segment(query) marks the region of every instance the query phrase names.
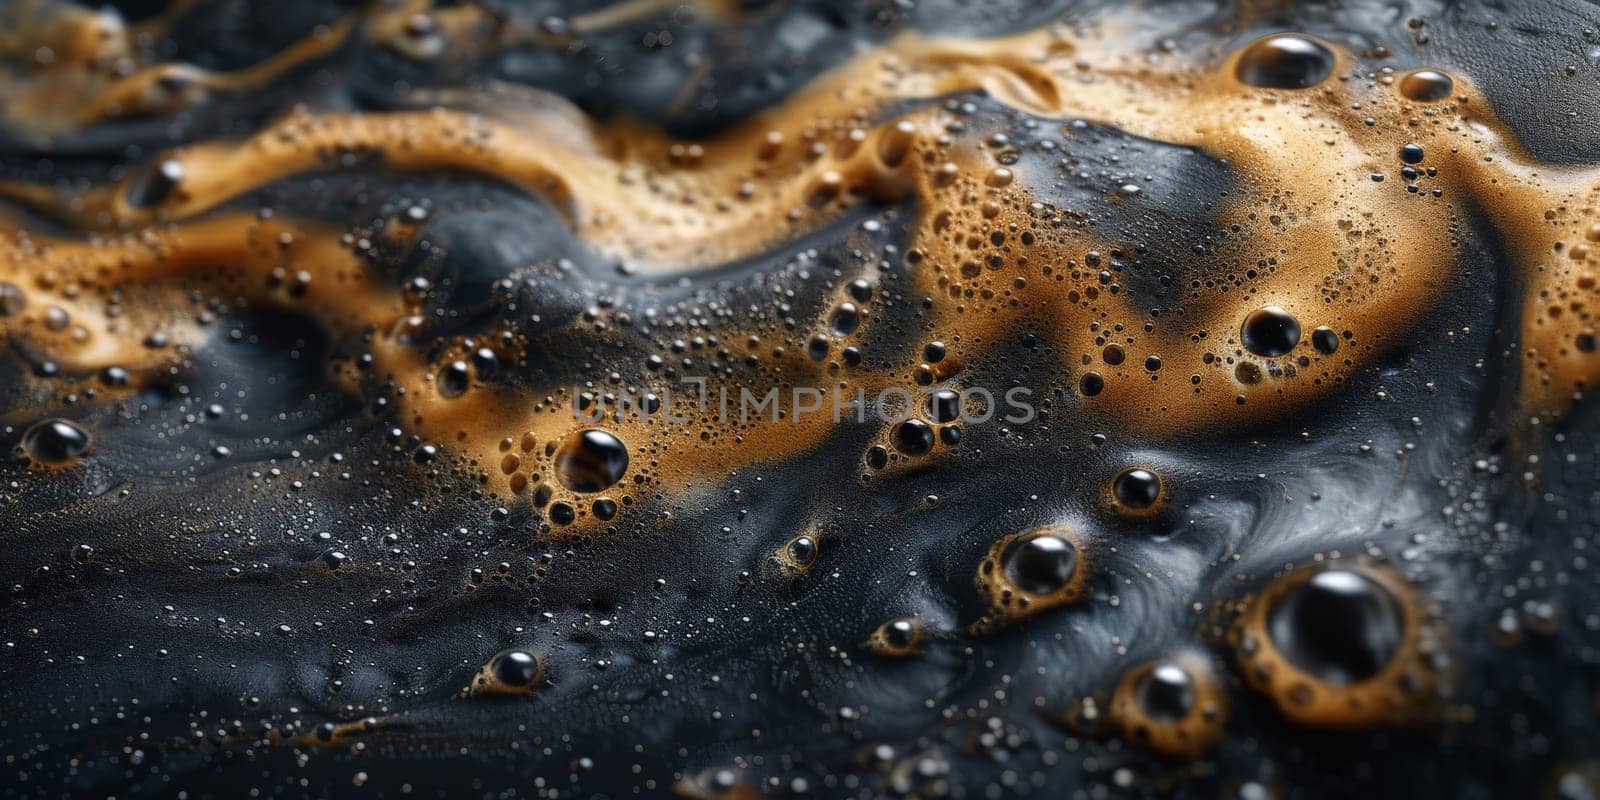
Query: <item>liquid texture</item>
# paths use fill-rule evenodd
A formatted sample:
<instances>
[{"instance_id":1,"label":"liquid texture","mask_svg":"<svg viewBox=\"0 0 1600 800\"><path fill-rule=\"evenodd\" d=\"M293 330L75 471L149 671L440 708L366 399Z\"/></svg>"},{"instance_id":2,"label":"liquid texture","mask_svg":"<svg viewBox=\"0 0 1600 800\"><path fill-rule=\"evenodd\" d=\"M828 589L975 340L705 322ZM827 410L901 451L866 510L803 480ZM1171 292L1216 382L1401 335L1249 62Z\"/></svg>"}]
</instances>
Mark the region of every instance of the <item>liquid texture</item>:
<instances>
[{"instance_id":1,"label":"liquid texture","mask_svg":"<svg viewBox=\"0 0 1600 800\"><path fill-rule=\"evenodd\" d=\"M1600 246L1600 35L1581 3L989 2L260 3L0 1L0 342L4 615L0 619L0 745L7 796L703 796L1395 796L1563 796L1600 791L1600 583L1596 576L1596 319ZM836 400L898 396L899 416L836 412Z\"/></svg>"}]
</instances>

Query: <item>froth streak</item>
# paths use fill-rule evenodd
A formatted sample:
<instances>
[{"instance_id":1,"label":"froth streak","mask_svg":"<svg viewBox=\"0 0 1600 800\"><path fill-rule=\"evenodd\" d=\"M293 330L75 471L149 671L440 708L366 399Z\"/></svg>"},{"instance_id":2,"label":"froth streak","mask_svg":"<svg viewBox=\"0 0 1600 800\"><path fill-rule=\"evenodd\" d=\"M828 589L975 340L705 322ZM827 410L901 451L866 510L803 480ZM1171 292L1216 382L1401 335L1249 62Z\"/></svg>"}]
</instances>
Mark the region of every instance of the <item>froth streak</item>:
<instances>
[{"instance_id":1,"label":"froth streak","mask_svg":"<svg viewBox=\"0 0 1600 800\"><path fill-rule=\"evenodd\" d=\"M413 309L326 226L221 212L232 200L293 175L343 169L342 154L368 155L383 169L422 173L451 169L496 177L547 199L586 241L640 270L707 266L750 256L834 220L848 207L872 201L915 200L913 282L934 303L931 327L974 348L1040 324L1072 375L1101 347L1100 332L1120 324L1134 357L1119 365L1096 364L1106 389L1088 401L1155 434L1283 415L1338 387L1409 327L1425 319L1443 289L1470 207L1489 209L1524 277L1522 404L1529 414L1551 414L1593 381L1600 362L1576 344L1592 323L1595 172L1539 165L1517 146L1464 77L1455 75L1456 100L1424 107L1405 99L1395 85L1365 78L1342 50L1332 77L1304 90L1261 89L1238 81L1235 55L1216 64L1147 56L1114 37L1073 39L1040 31L1000 41L958 42L904 36L837 69L783 104L708 142L679 142L632 122L588 123L555 100L518 124L447 108L378 114L294 113L246 140L200 143L161 155L182 165L173 188L149 204L130 202L130 186L146 172L80 192L12 182L0 188L13 201L81 230L85 238L50 237L13 218L0 248L0 275L39 297L22 315L0 321L0 333L28 340L75 369L156 365L127 335L134 321L194 337L175 310L179 284L235 287L255 302L288 302L265 279L274 268L310 272L309 291L295 302L344 340L372 331L373 368L346 384L394 386L400 421L485 471L497 493L521 494L529 475L551 471L537 449L512 471L501 470L503 441L530 435L539 443L557 441L580 425L542 397L568 400L559 387L485 388L447 399L430 386L435 365L393 332ZM1189 286L1184 306L1156 319L1131 293L1110 293L1089 253L1115 250L1119 243L1036 198L1036 176L1014 174L970 141L947 136L948 112L930 107L884 118L891 105L975 90L1040 118L1086 120L1225 160L1237 184L1226 196L1194 198L1216 206L1216 224L1247 232L1229 246L1218 274L1258 272L1243 291ZM831 420L821 414L808 423L756 424L726 431L705 418L672 430L643 420L611 426L636 451L634 484L682 489L751 463L807 450L830 434ZM1279 359L1252 355L1238 342L1240 322L1263 305L1282 307L1303 326L1351 332L1352 344L1324 356L1305 341ZM842 380L802 354L805 335L827 329L822 317L761 370L766 386L915 387L901 373L861 372ZM86 337L41 334L40 314L51 304L67 307ZM1396 149L1407 142L1424 148L1427 179L1408 192ZM313 57L346 32L342 26L286 53L284 64ZM370 36L398 36L393 17L376 13L359 25ZM133 316L110 319L99 299L115 287ZM24 77L21 97L53 73ZM262 80L283 65L273 62L250 73ZM124 79L104 88L104 97L127 91Z\"/></svg>"}]
</instances>

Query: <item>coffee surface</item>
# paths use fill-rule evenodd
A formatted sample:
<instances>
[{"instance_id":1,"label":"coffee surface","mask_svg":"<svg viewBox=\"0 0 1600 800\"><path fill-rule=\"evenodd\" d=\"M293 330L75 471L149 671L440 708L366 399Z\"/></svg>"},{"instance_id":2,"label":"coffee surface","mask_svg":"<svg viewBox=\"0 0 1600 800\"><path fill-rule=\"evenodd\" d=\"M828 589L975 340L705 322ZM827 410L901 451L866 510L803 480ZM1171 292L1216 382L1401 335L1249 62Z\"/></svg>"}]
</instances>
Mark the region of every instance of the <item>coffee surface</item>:
<instances>
[{"instance_id":1,"label":"coffee surface","mask_svg":"<svg viewBox=\"0 0 1600 800\"><path fill-rule=\"evenodd\" d=\"M0 527L6 528L0 747L16 794L168 795L522 794L916 796L1170 791L1200 797L1596 790L1600 623L1595 610L1596 298L1600 258L1600 33L1581 4L964 2L264 3L0 3L0 430L12 450L0 470Z\"/></svg>"}]
</instances>

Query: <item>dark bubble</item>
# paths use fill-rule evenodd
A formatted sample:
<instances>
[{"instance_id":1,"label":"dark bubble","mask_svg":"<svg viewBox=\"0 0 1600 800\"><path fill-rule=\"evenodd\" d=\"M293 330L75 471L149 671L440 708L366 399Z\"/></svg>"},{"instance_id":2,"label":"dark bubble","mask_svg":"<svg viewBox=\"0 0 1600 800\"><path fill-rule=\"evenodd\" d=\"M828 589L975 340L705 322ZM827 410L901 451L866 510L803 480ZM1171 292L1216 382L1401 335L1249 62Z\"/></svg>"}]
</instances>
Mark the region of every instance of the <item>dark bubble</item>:
<instances>
[{"instance_id":1,"label":"dark bubble","mask_svg":"<svg viewBox=\"0 0 1600 800\"><path fill-rule=\"evenodd\" d=\"M1332 51L1314 40L1296 34L1276 34L1258 40L1248 45L1238 60L1235 73L1238 80L1248 85L1265 88L1284 89L1302 89L1312 87L1326 79L1331 73L1335 64L1335 57Z\"/></svg>"},{"instance_id":2,"label":"dark bubble","mask_svg":"<svg viewBox=\"0 0 1600 800\"><path fill-rule=\"evenodd\" d=\"M919 637L919 629L915 620L907 618L901 618L885 623L881 630L883 640L889 647L899 650L908 649L916 644Z\"/></svg>"},{"instance_id":3,"label":"dark bubble","mask_svg":"<svg viewBox=\"0 0 1600 800\"><path fill-rule=\"evenodd\" d=\"M1363 573L1342 569L1328 569L1287 591L1268 612L1267 629L1275 646L1291 664L1331 684L1346 685L1368 679L1383 670L1401 648L1404 632L1404 614L1399 600L1386 588Z\"/></svg>"},{"instance_id":4,"label":"dark bubble","mask_svg":"<svg viewBox=\"0 0 1600 800\"><path fill-rule=\"evenodd\" d=\"M146 170L130 183L125 194L126 202L135 207L147 207L158 204L168 197L185 176L185 170L181 162L167 158L153 168Z\"/></svg>"},{"instance_id":5,"label":"dark bubble","mask_svg":"<svg viewBox=\"0 0 1600 800\"><path fill-rule=\"evenodd\" d=\"M1301 329L1297 320L1281 307L1268 306L1249 313L1241 327L1241 342L1248 351L1263 356L1281 356L1291 351L1300 339Z\"/></svg>"},{"instance_id":6,"label":"dark bubble","mask_svg":"<svg viewBox=\"0 0 1600 800\"><path fill-rule=\"evenodd\" d=\"M934 432L933 427L920 420L912 419L901 422L895 427L893 436L895 448L901 452L913 456L926 454L931 450L934 444Z\"/></svg>"},{"instance_id":7,"label":"dark bubble","mask_svg":"<svg viewBox=\"0 0 1600 800\"><path fill-rule=\"evenodd\" d=\"M1013 586L1031 595L1042 596L1056 592L1069 585L1077 566L1077 551L1071 543L1060 537L1046 534L1013 543L1003 557L1005 576Z\"/></svg>"},{"instance_id":8,"label":"dark bubble","mask_svg":"<svg viewBox=\"0 0 1600 800\"><path fill-rule=\"evenodd\" d=\"M830 346L830 340L825 336L820 334L813 337L808 343L807 348L807 352L810 358L815 361L821 361L827 356Z\"/></svg>"},{"instance_id":9,"label":"dark bubble","mask_svg":"<svg viewBox=\"0 0 1600 800\"><path fill-rule=\"evenodd\" d=\"M1339 344L1339 337L1332 329L1326 326L1320 326L1312 331L1312 344L1317 351L1324 354L1331 354L1338 350Z\"/></svg>"},{"instance_id":10,"label":"dark bubble","mask_svg":"<svg viewBox=\"0 0 1600 800\"><path fill-rule=\"evenodd\" d=\"M0 316L13 316L24 310L27 305L26 293L15 284L7 282L0 282Z\"/></svg>"},{"instance_id":11,"label":"dark bubble","mask_svg":"<svg viewBox=\"0 0 1600 800\"><path fill-rule=\"evenodd\" d=\"M1400 82L1400 92L1408 99L1419 102L1434 102L1448 98L1453 93L1453 79L1447 74L1433 70L1419 70L1405 76Z\"/></svg>"},{"instance_id":12,"label":"dark bubble","mask_svg":"<svg viewBox=\"0 0 1600 800\"><path fill-rule=\"evenodd\" d=\"M498 369L500 363L497 355L491 348L483 347L473 352L472 362L478 376L482 380L486 380L494 376Z\"/></svg>"},{"instance_id":13,"label":"dark bubble","mask_svg":"<svg viewBox=\"0 0 1600 800\"><path fill-rule=\"evenodd\" d=\"M1121 364L1125 361L1126 355L1124 348L1116 344L1107 344L1102 352L1102 358L1105 363L1112 366L1116 366Z\"/></svg>"},{"instance_id":14,"label":"dark bubble","mask_svg":"<svg viewBox=\"0 0 1600 800\"><path fill-rule=\"evenodd\" d=\"M1401 160L1407 164L1417 164L1423 161L1425 154L1422 147L1414 143L1408 143L1400 148L1399 153Z\"/></svg>"},{"instance_id":15,"label":"dark bubble","mask_svg":"<svg viewBox=\"0 0 1600 800\"><path fill-rule=\"evenodd\" d=\"M942 342L936 340L925 345L924 352L924 359L931 363L937 363L943 360L947 352L947 346Z\"/></svg>"},{"instance_id":16,"label":"dark bubble","mask_svg":"<svg viewBox=\"0 0 1600 800\"><path fill-rule=\"evenodd\" d=\"M490 663L490 672L497 681L507 686L520 688L530 686L539 678L541 671L540 661L535 654L519 649L508 649L497 654Z\"/></svg>"},{"instance_id":17,"label":"dark bubble","mask_svg":"<svg viewBox=\"0 0 1600 800\"><path fill-rule=\"evenodd\" d=\"M46 309L45 322L45 326L48 330L55 331L65 330L70 324L71 318L67 311L57 306L51 306Z\"/></svg>"},{"instance_id":18,"label":"dark bubble","mask_svg":"<svg viewBox=\"0 0 1600 800\"><path fill-rule=\"evenodd\" d=\"M818 546L816 540L809 536L803 535L794 538L786 545L786 555L793 564L802 567L809 567L815 560L818 553Z\"/></svg>"},{"instance_id":19,"label":"dark bubble","mask_svg":"<svg viewBox=\"0 0 1600 800\"><path fill-rule=\"evenodd\" d=\"M576 517L576 512L572 505L565 502L558 502L551 505L548 512L551 522L557 525L567 525L572 523Z\"/></svg>"},{"instance_id":20,"label":"dark bubble","mask_svg":"<svg viewBox=\"0 0 1600 800\"><path fill-rule=\"evenodd\" d=\"M961 396L954 390L942 389L932 393L928 400L928 411L934 422L941 423L947 423L955 420L959 417L961 409Z\"/></svg>"},{"instance_id":21,"label":"dark bubble","mask_svg":"<svg viewBox=\"0 0 1600 800\"><path fill-rule=\"evenodd\" d=\"M599 498L591 505L591 510L595 517L601 520L606 521L613 519L619 510L616 502L609 498Z\"/></svg>"},{"instance_id":22,"label":"dark bubble","mask_svg":"<svg viewBox=\"0 0 1600 800\"><path fill-rule=\"evenodd\" d=\"M553 491L549 485L541 484L535 490L532 497L532 500L535 507L542 508L550 502L553 496Z\"/></svg>"},{"instance_id":23,"label":"dark bubble","mask_svg":"<svg viewBox=\"0 0 1600 800\"><path fill-rule=\"evenodd\" d=\"M832 317L830 326L833 333L840 336L848 335L856 330L860 323L860 315L856 306L851 303L842 303L835 310Z\"/></svg>"},{"instance_id":24,"label":"dark bubble","mask_svg":"<svg viewBox=\"0 0 1600 800\"><path fill-rule=\"evenodd\" d=\"M440 394L445 397L450 398L458 397L466 391L470 384L471 373L466 362L457 360L449 364L440 371L437 377L437 383Z\"/></svg>"},{"instance_id":25,"label":"dark bubble","mask_svg":"<svg viewBox=\"0 0 1600 800\"><path fill-rule=\"evenodd\" d=\"M1131 468L1123 471L1116 476L1113 482L1113 495L1118 503L1131 509L1145 509L1155 504L1160 497L1161 489L1161 478L1150 470L1139 468Z\"/></svg>"},{"instance_id":26,"label":"dark bubble","mask_svg":"<svg viewBox=\"0 0 1600 800\"><path fill-rule=\"evenodd\" d=\"M1105 384L1104 378L1097 372L1091 371L1085 373L1080 380L1080 391L1083 396L1090 397L1096 396L1104 390Z\"/></svg>"},{"instance_id":27,"label":"dark bubble","mask_svg":"<svg viewBox=\"0 0 1600 800\"><path fill-rule=\"evenodd\" d=\"M28 429L23 438L24 447L28 455L36 461L46 464L63 464L71 461L87 451L91 443L90 435L75 423L61 419L48 419L40 422Z\"/></svg>"},{"instance_id":28,"label":"dark bubble","mask_svg":"<svg viewBox=\"0 0 1600 800\"><path fill-rule=\"evenodd\" d=\"M1176 721L1187 717L1195 707L1197 693L1194 679L1187 670L1175 662L1163 661L1157 663L1139 679L1134 692L1135 701L1140 709L1152 719L1159 721Z\"/></svg>"},{"instance_id":29,"label":"dark bubble","mask_svg":"<svg viewBox=\"0 0 1600 800\"><path fill-rule=\"evenodd\" d=\"M623 442L610 432L596 428L589 428L568 435L556 454L555 467L558 478L565 487L578 492L597 492L616 484L624 474L629 464L629 453Z\"/></svg>"}]
</instances>

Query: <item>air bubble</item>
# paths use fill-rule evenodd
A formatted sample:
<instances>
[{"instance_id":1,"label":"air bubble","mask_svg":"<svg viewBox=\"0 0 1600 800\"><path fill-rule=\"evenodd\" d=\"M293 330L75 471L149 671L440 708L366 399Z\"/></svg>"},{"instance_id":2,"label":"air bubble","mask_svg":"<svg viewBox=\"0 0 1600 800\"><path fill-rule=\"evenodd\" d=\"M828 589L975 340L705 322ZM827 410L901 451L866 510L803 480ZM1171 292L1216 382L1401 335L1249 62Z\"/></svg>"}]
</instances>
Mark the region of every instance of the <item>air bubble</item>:
<instances>
[{"instance_id":1,"label":"air bubble","mask_svg":"<svg viewBox=\"0 0 1600 800\"><path fill-rule=\"evenodd\" d=\"M929 396L927 405L929 414L933 421L940 424L952 422L959 418L961 411L961 395L955 391L947 389L941 389L934 392Z\"/></svg>"},{"instance_id":2,"label":"air bubble","mask_svg":"<svg viewBox=\"0 0 1600 800\"><path fill-rule=\"evenodd\" d=\"M1097 372L1091 371L1085 373L1080 380L1080 391L1083 396L1088 397L1092 397L1100 394L1105 389L1105 382L1103 376Z\"/></svg>"},{"instance_id":3,"label":"air bubble","mask_svg":"<svg viewBox=\"0 0 1600 800\"><path fill-rule=\"evenodd\" d=\"M496 680L510 687L524 687L532 685L539 677L542 672L542 667L536 655L524 650L513 649L500 652L491 662L491 670Z\"/></svg>"},{"instance_id":4,"label":"air bubble","mask_svg":"<svg viewBox=\"0 0 1600 800\"><path fill-rule=\"evenodd\" d=\"M858 308L853 303L842 303L835 310L832 316L830 327L835 335L844 336L854 332L860 325L860 314Z\"/></svg>"},{"instance_id":5,"label":"air bubble","mask_svg":"<svg viewBox=\"0 0 1600 800\"><path fill-rule=\"evenodd\" d=\"M794 538L785 546L785 556L792 565L798 568L803 569L810 567L816 560L819 550L817 540L808 535L802 535Z\"/></svg>"},{"instance_id":6,"label":"air bubble","mask_svg":"<svg viewBox=\"0 0 1600 800\"><path fill-rule=\"evenodd\" d=\"M874 632L867 643L870 648L881 655L900 657L912 655L918 652L923 636L922 625L916 618L904 617L891 620L880 625Z\"/></svg>"},{"instance_id":7,"label":"air bubble","mask_svg":"<svg viewBox=\"0 0 1600 800\"><path fill-rule=\"evenodd\" d=\"M608 431L596 428L588 428L570 434L563 440L556 453L555 470L560 482L567 488L580 493L598 492L616 484L626 471L629 463L629 453L622 441Z\"/></svg>"},{"instance_id":8,"label":"air bubble","mask_svg":"<svg viewBox=\"0 0 1600 800\"><path fill-rule=\"evenodd\" d=\"M13 316L22 312L27 307L27 297L25 292L15 284L8 282L0 282L0 317Z\"/></svg>"},{"instance_id":9,"label":"air bubble","mask_svg":"<svg viewBox=\"0 0 1600 800\"><path fill-rule=\"evenodd\" d=\"M1271 357L1284 355L1291 351L1299 341L1302 331L1297 320L1282 307L1268 306L1249 313L1241 327L1241 342L1247 350L1257 355Z\"/></svg>"},{"instance_id":10,"label":"air bubble","mask_svg":"<svg viewBox=\"0 0 1600 800\"><path fill-rule=\"evenodd\" d=\"M1151 508L1159 500L1162 489L1161 478L1155 473L1145 468L1129 468L1118 474L1113 481L1113 496L1118 504L1129 509L1140 510Z\"/></svg>"},{"instance_id":11,"label":"air bubble","mask_svg":"<svg viewBox=\"0 0 1600 800\"><path fill-rule=\"evenodd\" d=\"M458 360L450 363L440 371L437 377L438 390L441 395L448 398L458 397L465 393L470 386L471 372L466 362Z\"/></svg>"},{"instance_id":12,"label":"air bubble","mask_svg":"<svg viewBox=\"0 0 1600 800\"><path fill-rule=\"evenodd\" d=\"M1400 92L1408 99L1419 102L1436 102L1450 97L1453 91L1453 79L1447 74L1433 70L1419 70L1406 75L1400 82Z\"/></svg>"},{"instance_id":13,"label":"air bubble","mask_svg":"<svg viewBox=\"0 0 1600 800\"><path fill-rule=\"evenodd\" d=\"M27 430L23 437L23 443L26 453L37 462L50 465L60 465L70 462L85 453L90 448L91 438L87 431L70 421L62 419L50 419L38 423Z\"/></svg>"},{"instance_id":14,"label":"air bubble","mask_svg":"<svg viewBox=\"0 0 1600 800\"><path fill-rule=\"evenodd\" d=\"M1048 533L1014 542L1002 558L1006 579L1011 585L1022 591L1035 596L1050 595L1067 587L1072 579L1078 563L1076 548L1063 538Z\"/></svg>"},{"instance_id":15,"label":"air bubble","mask_svg":"<svg viewBox=\"0 0 1600 800\"><path fill-rule=\"evenodd\" d=\"M1167 722L1180 720L1187 717L1194 709L1197 695L1195 681L1186 669L1172 661L1161 661L1152 666L1137 683L1134 695L1140 709L1152 720Z\"/></svg>"},{"instance_id":16,"label":"air bubble","mask_svg":"<svg viewBox=\"0 0 1600 800\"><path fill-rule=\"evenodd\" d=\"M1400 601L1384 586L1358 571L1328 568L1286 592L1268 612L1267 627L1274 646L1290 663L1330 684L1343 686L1366 680L1381 672L1397 655L1404 639L1405 617Z\"/></svg>"},{"instance_id":17,"label":"air bubble","mask_svg":"<svg viewBox=\"0 0 1600 800\"><path fill-rule=\"evenodd\" d=\"M1264 88L1285 89L1304 89L1317 85L1330 75L1335 64L1335 57L1332 51L1318 42L1306 37L1294 34L1276 34L1259 39L1247 46L1240 56L1235 71L1238 80L1248 85Z\"/></svg>"},{"instance_id":18,"label":"air bubble","mask_svg":"<svg viewBox=\"0 0 1600 800\"><path fill-rule=\"evenodd\" d=\"M535 653L520 648L509 648L498 653L478 672L468 690L468 694L490 694L513 695L530 693L544 678L544 667L542 661Z\"/></svg>"},{"instance_id":19,"label":"air bubble","mask_svg":"<svg viewBox=\"0 0 1600 800\"><path fill-rule=\"evenodd\" d=\"M894 430L894 445L897 450L908 455L919 456L930 452L933 447L935 438L933 427L920 420L912 419L899 423Z\"/></svg>"},{"instance_id":20,"label":"air bubble","mask_svg":"<svg viewBox=\"0 0 1600 800\"><path fill-rule=\"evenodd\" d=\"M144 208L156 205L168 198L185 176L185 168L181 162L170 158L162 161L153 168L146 171L129 185L125 194L125 198L129 205L139 208Z\"/></svg>"},{"instance_id":21,"label":"air bubble","mask_svg":"<svg viewBox=\"0 0 1600 800\"><path fill-rule=\"evenodd\" d=\"M1312 331L1312 345L1319 352L1326 355L1336 352L1340 344L1338 335L1330 328L1326 326L1320 326Z\"/></svg>"}]
</instances>

